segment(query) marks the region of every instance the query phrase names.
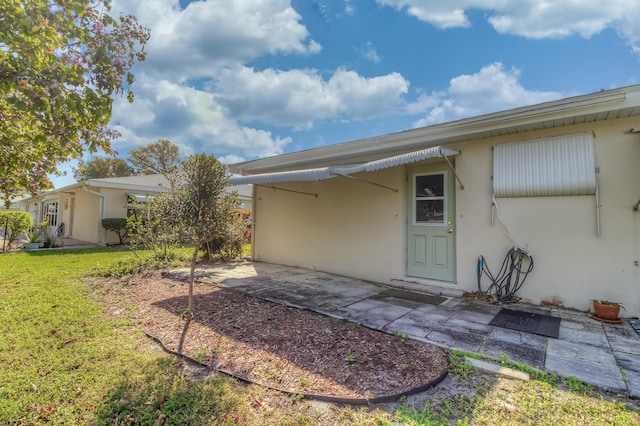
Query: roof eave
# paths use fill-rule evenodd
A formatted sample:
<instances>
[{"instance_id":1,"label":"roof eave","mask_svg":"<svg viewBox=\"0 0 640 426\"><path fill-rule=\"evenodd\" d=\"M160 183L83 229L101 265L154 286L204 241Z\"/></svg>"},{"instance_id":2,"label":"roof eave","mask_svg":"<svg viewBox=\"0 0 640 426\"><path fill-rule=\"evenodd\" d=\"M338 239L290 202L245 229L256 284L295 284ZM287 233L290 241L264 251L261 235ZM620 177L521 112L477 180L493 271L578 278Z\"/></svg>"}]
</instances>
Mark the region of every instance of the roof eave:
<instances>
[{"instance_id":1,"label":"roof eave","mask_svg":"<svg viewBox=\"0 0 640 426\"><path fill-rule=\"evenodd\" d=\"M563 120L589 114L596 114L640 105L640 85L627 87L567 98L459 120L378 136L246 162L228 165L231 172L241 174L254 174L293 168L310 167L333 162L348 160L359 156L385 154L391 152L446 144L488 137L501 130L511 129L513 133L519 132L521 128L537 124L558 121L553 127L563 126Z\"/></svg>"}]
</instances>

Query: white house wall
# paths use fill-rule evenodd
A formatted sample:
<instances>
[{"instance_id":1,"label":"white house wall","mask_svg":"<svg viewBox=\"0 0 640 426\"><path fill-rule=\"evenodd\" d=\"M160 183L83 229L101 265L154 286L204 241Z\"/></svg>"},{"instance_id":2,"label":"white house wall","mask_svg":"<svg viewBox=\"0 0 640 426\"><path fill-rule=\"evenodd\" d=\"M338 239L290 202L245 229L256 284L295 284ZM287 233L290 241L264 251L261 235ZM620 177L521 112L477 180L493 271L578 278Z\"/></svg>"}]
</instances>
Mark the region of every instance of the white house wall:
<instances>
[{"instance_id":1,"label":"white house wall","mask_svg":"<svg viewBox=\"0 0 640 426\"><path fill-rule=\"evenodd\" d=\"M477 290L476 265L478 255L484 255L493 274L497 273L508 249L514 245L495 214L495 223L491 225L492 167L492 147L497 144L593 131L601 208L601 235L597 236L595 196L506 198L498 199L500 214L517 242L534 257L535 267L518 295L531 302L554 301L581 310L587 309L589 299L607 299L624 302L627 316L640 315L640 265L640 213L631 208L640 196L640 134L628 133L629 129L638 125L635 119L621 119L470 142L449 146L462 151L455 161L456 170L466 189L456 186L456 213L457 283L423 282L427 284L468 291ZM405 167L396 167L373 173L363 173L356 176L399 189L398 193L340 177L323 182L276 184L282 188L318 194L318 198L256 186L254 255L257 260L300 266L389 284L413 280L405 276Z\"/></svg>"},{"instance_id":2,"label":"white house wall","mask_svg":"<svg viewBox=\"0 0 640 426\"><path fill-rule=\"evenodd\" d=\"M79 240L88 242L99 243L101 240L100 230L95 226L101 214L100 198L83 190L77 190L75 196L74 211L69 213L73 215L73 224L71 232L72 237Z\"/></svg>"},{"instance_id":3,"label":"white house wall","mask_svg":"<svg viewBox=\"0 0 640 426\"><path fill-rule=\"evenodd\" d=\"M371 185L342 178L336 178L320 182L277 184L278 187L318 194L318 197L271 189L257 186L254 207L255 226L254 255L259 260L299 266L380 281L386 281L400 274L403 238L397 231L404 227L403 178L403 168L391 168L383 171L367 174L367 179L399 188L398 193Z\"/></svg>"}]
</instances>

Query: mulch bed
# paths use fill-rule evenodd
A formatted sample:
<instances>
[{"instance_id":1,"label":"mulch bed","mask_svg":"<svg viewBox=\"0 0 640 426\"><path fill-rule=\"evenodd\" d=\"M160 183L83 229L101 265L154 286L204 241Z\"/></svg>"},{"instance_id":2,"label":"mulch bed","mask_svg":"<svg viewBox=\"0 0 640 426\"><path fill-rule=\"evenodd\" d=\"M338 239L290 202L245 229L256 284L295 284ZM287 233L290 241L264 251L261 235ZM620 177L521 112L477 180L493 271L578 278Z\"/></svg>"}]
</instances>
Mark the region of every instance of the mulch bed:
<instances>
[{"instance_id":1,"label":"mulch bed","mask_svg":"<svg viewBox=\"0 0 640 426\"><path fill-rule=\"evenodd\" d=\"M113 315L131 315L146 332L162 341L169 349L183 353L216 368L253 382L294 393L323 395L340 398L362 398L367 399L403 393L436 380L447 371L448 352L434 345L376 331L300 309L283 306L210 284L197 283L194 289L194 319L188 323L180 316L187 304L188 287L186 283L165 277L158 271L146 275L132 277L125 280L100 280L93 283L102 290L104 301Z\"/></svg>"}]
</instances>

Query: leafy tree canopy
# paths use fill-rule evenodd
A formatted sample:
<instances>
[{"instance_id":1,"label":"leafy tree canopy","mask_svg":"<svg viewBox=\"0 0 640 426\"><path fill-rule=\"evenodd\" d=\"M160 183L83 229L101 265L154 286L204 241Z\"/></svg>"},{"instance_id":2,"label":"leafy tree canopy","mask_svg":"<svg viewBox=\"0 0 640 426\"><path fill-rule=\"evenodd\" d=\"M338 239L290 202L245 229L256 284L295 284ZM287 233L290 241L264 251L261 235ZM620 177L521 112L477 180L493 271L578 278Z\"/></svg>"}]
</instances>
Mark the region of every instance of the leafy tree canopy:
<instances>
[{"instance_id":1,"label":"leafy tree canopy","mask_svg":"<svg viewBox=\"0 0 640 426\"><path fill-rule=\"evenodd\" d=\"M129 89L135 78L130 71L135 62L145 60L143 48L150 33L138 23L135 17L128 15L115 18L110 15L110 0L5 0L0 3L0 194L8 204L12 195L28 192L33 194L52 186L46 174L57 173L57 163L81 157L85 151L95 152L99 149L112 154L110 141L119 135L108 127L114 94L126 94L131 102L134 96Z\"/></svg>"},{"instance_id":2,"label":"leafy tree canopy","mask_svg":"<svg viewBox=\"0 0 640 426\"><path fill-rule=\"evenodd\" d=\"M161 139L146 146L135 149L130 151L128 157L128 161L136 168L138 173L146 175L153 174L161 174L166 175L175 171L180 164L179 148L167 139Z\"/></svg>"},{"instance_id":3,"label":"leafy tree canopy","mask_svg":"<svg viewBox=\"0 0 640 426\"><path fill-rule=\"evenodd\" d=\"M120 158L96 158L86 162L80 160L78 167L74 172L74 178L78 181L85 181L89 179L116 177L124 177L134 175L134 169L124 160Z\"/></svg>"},{"instance_id":4,"label":"leafy tree canopy","mask_svg":"<svg viewBox=\"0 0 640 426\"><path fill-rule=\"evenodd\" d=\"M219 162L213 155L198 154L187 157L182 163L179 183L176 193L177 203L173 214L179 221L185 232L191 236L194 244L194 250L191 261L187 309L186 314L193 315L192 307L194 274L198 251L202 243L219 236L223 235L233 220L240 203L236 193L229 194L225 192L229 172L226 166Z\"/></svg>"}]
</instances>

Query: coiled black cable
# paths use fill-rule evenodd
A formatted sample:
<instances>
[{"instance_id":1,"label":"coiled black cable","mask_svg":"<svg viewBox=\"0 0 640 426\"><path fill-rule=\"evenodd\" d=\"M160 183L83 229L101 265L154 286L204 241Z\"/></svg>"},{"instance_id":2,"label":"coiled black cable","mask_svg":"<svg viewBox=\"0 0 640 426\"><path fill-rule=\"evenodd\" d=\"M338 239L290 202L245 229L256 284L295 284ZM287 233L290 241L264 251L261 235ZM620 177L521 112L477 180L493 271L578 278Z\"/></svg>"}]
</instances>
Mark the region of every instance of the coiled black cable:
<instances>
[{"instance_id":1,"label":"coiled black cable","mask_svg":"<svg viewBox=\"0 0 640 426\"><path fill-rule=\"evenodd\" d=\"M516 301L515 293L522 287L529 273L533 270L534 264L533 257L528 254L525 250L513 247L507 253L498 274L494 276L489 269L484 256L480 255L478 258L477 270L478 290L480 294L491 296L497 302L507 303ZM483 273L488 277L491 283L485 292L482 290L481 281Z\"/></svg>"}]
</instances>

